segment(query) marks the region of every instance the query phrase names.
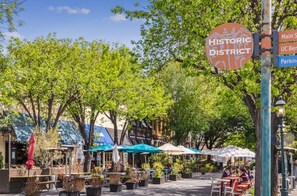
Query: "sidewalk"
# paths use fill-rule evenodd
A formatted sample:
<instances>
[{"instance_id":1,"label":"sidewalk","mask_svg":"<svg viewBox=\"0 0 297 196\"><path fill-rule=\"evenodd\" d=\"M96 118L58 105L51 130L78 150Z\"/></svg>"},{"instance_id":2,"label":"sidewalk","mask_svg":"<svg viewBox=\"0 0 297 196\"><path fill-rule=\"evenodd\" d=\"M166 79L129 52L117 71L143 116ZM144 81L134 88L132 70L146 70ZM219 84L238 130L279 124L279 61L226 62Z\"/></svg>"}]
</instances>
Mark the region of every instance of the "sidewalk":
<instances>
[{"instance_id":1,"label":"sidewalk","mask_svg":"<svg viewBox=\"0 0 297 196\"><path fill-rule=\"evenodd\" d=\"M137 189L133 190L126 190L126 188L123 184L123 191L114 193L109 191L109 187L102 187L102 195L107 196L135 196L133 195L142 196L148 195L155 196L155 195L162 196L183 196L181 195L190 196L209 196L210 192L210 188L211 182L209 175L199 176L201 175L195 172L192 179L184 179L176 181L169 181L164 183L160 185L155 184L151 184L147 187L141 187ZM40 194L43 196L59 195L59 191L47 191ZM16 196L23 195L25 194L5 194L8 196ZM87 194L83 193L79 195L85 196Z\"/></svg>"},{"instance_id":2,"label":"sidewalk","mask_svg":"<svg viewBox=\"0 0 297 196\"><path fill-rule=\"evenodd\" d=\"M133 190L126 190L126 188L123 184L123 190L120 192L115 192L117 193L110 192L108 187L102 187L102 195L107 196L143 196L147 195L154 196L156 195L161 196L209 196L210 192L211 178L215 179L221 177L221 173L209 173L202 175L199 173L193 173L193 179L184 179L176 181L169 181L162 184L161 185L151 184L147 187L141 187L137 189ZM43 196L59 195L59 191L47 191L40 194ZM16 196L23 195L25 194L0 194L1 195L12 196ZM289 195L293 196L297 196L297 190L295 189ZM81 193L80 195L85 196L85 193Z\"/></svg>"}]
</instances>

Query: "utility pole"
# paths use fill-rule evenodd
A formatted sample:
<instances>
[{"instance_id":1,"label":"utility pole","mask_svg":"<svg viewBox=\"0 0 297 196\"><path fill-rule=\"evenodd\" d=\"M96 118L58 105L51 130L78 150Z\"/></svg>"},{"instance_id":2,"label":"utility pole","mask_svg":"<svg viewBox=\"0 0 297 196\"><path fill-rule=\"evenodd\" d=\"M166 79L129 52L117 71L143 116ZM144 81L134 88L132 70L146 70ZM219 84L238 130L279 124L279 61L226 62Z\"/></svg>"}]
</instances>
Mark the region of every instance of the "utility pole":
<instances>
[{"instance_id":1,"label":"utility pole","mask_svg":"<svg viewBox=\"0 0 297 196\"><path fill-rule=\"evenodd\" d=\"M261 49L262 47L261 56L261 116L260 127L261 135L260 133L261 149L261 196L271 196L271 0L262 0L262 12L261 35L262 39L261 40Z\"/></svg>"}]
</instances>

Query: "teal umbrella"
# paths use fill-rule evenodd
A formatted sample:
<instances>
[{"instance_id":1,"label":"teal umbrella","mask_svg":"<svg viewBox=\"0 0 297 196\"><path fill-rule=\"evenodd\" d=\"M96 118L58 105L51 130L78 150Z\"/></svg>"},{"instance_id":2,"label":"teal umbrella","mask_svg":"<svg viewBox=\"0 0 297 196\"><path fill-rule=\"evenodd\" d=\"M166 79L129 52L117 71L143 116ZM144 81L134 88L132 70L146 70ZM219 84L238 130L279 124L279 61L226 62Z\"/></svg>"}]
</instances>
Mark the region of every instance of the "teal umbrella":
<instances>
[{"instance_id":1,"label":"teal umbrella","mask_svg":"<svg viewBox=\"0 0 297 196\"><path fill-rule=\"evenodd\" d=\"M187 148L195 152L196 153L201 153L201 151L193 148Z\"/></svg>"},{"instance_id":2,"label":"teal umbrella","mask_svg":"<svg viewBox=\"0 0 297 196\"><path fill-rule=\"evenodd\" d=\"M130 153L156 153L161 152L163 151L159 149L153 146L152 146L145 144L137 144L135 145L123 147L123 148L119 150L122 151Z\"/></svg>"},{"instance_id":3,"label":"teal umbrella","mask_svg":"<svg viewBox=\"0 0 297 196\"><path fill-rule=\"evenodd\" d=\"M100 145L95 147L88 150L89 152L104 151L112 150L113 146L109 144L103 144L105 145Z\"/></svg>"}]
</instances>

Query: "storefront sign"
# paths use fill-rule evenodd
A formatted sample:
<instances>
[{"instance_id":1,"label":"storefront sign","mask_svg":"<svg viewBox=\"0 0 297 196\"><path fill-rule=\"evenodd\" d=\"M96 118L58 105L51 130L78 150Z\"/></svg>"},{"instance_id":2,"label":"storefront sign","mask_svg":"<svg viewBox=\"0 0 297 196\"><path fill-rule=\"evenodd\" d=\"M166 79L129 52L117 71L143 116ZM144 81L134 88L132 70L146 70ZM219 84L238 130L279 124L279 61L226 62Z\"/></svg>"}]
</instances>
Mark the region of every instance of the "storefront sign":
<instances>
[{"instance_id":1,"label":"storefront sign","mask_svg":"<svg viewBox=\"0 0 297 196\"><path fill-rule=\"evenodd\" d=\"M208 37L206 41L205 51L208 59L211 64L221 70L232 70L237 69L243 66L249 60L252 55L253 51L253 38L251 33L243 26L239 24L235 23L227 23L219 26L212 31Z\"/></svg>"}]
</instances>

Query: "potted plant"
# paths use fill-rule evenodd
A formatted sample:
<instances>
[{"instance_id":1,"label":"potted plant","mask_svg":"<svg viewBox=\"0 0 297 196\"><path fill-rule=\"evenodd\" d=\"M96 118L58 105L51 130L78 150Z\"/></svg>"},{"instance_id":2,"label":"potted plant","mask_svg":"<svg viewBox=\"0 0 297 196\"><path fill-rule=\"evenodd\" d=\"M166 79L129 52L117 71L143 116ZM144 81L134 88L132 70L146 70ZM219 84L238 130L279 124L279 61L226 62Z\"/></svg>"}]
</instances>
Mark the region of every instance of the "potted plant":
<instances>
[{"instance_id":1,"label":"potted plant","mask_svg":"<svg viewBox=\"0 0 297 196\"><path fill-rule=\"evenodd\" d=\"M140 185L138 186L144 187L148 186L148 183L149 173L146 169L142 169L141 173L140 174L140 179L138 184Z\"/></svg>"},{"instance_id":2,"label":"potted plant","mask_svg":"<svg viewBox=\"0 0 297 196\"><path fill-rule=\"evenodd\" d=\"M155 162L153 165L154 172L153 183L154 184L160 184L165 182L165 178L163 176L163 171L164 167L162 163L160 162Z\"/></svg>"},{"instance_id":3,"label":"potted plant","mask_svg":"<svg viewBox=\"0 0 297 196\"><path fill-rule=\"evenodd\" d=\"M214 165L210 163L207 163L205 166L205 168L208 173L212 172L212 171L214 167Z\"/></svg>"},{"instance_id":4,"label":"potted plant","mask_svg":"<svg viewBox=\"0 0 297 196\"><path fill-rule=\"evenodd\" d=\"M59 192L59 196L80 196L80 192L78 191L77 190L77 186L76 188L74 176L63 176L63 191L61 191Z\"/></svg>"},{"instance_id":5,"label":"potted plant","mask_svg":"<svg viewBox=\"0 0 297 196\"><path fill-rule=\"evenodd\" d=\"M132 190L137 188L137 185L138 181L136 169L134 168L129 167L128 169L127 167L126 175L126 179L125 183L127 190Z\"/></svg>"},{"instance_id":6,"label":"potted plant","mask_svg":"<svg viewBox=\"0 0 297 196\"><path fill-rule=\"evenodd\" d=\"M201 175L205 175L206 171L206 169L203 165L200 169Z\"/></svg>"},{"instance_id":7,"label":"potted plant","mask_svg":"<svg viewBox=\"0 0 297 196\"><path fill-rule=\"evenodd\" d=\"M172 170L172 174L169 175L169 180L173 181L177 181L175 180L179 179L180 175L180 173L183 167L180 160L178 158L174 164L173 162Z\"/></svg>"},{"instance_id":8,"label":"potted plant","mask_svg":"<svg viewBox=\"0 0 297 196\"><path fill-rule=\"evenodd\" d=\"M93 171L93 173L91 173L91 179L88 180L88 186L86 186L86 190L87 196L97 196L101 195L101 192L103 180L103 176L101 176L100 171L100 167L95 167Z\"/></svg>"},{"instance_id":9,"label":"potted plant","mask_svg":"<svg viewBox=\"0 0 297 196\"><path fill-rule=\"evenodd\" d=\"M109 176L109 180L110 192L121 192L122 190L122 185L121 181L120 174L110 174Z\"/></svg>"},{"instance_id":10,"label":"potted plant","mask_svg":"<svg viewBox=\"0 0 297 196\"><path fill-rule=\"evenodd\" d=\"M150 164L148 163L143 163L142 165L142 169L140 173L139 185L140 186L145 187L143 186L148 186L149 171L148 171L150 168Z\"/></svg>"},{"instance_id":11,"label":"potted plant","mask_svg":"<svg viewBox=\"0 0 297 196\"><path fill-rule=\"evenodd\" d=\"M30 177L30 179L29 177L25 187L24 192L26 196L36 196L40 195L41 192L40 187L37 182L36 179L36 177Z\"/></svg>"},{"instance_id":12,"label":"potted plant","mask_svg":"<svg viewBox=\"0 0 297 196\"><path fill-rule=\"evenodd\" d=\"M192 160L188 160L184 165L183 167L182 178L192 178L193 160L192 162Z\"/></svg>"}]
</instances>

